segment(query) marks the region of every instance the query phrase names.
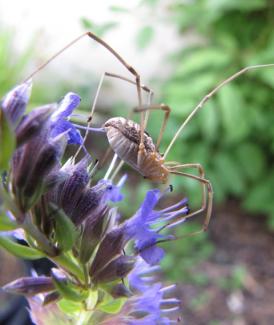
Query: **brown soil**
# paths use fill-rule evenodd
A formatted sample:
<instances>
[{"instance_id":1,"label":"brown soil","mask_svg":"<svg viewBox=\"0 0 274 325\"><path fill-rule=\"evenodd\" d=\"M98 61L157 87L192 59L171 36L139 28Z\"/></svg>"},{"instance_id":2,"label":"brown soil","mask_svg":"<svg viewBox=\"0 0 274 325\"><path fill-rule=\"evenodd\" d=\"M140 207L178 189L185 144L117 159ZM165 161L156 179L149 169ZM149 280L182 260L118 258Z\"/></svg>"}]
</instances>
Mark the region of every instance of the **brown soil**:
<instances>
[{"instance_id":1,"label":"brown soil","mask_svg":"<svg viewBox=\"0 0 274 325\"><path fill-rule=\"evenodd\" d=\"M208 283L204 286L183 284L181 289L183 306L183 324L189 325L274 325L274 235L267 228L264 217L260 216L251 216L241 211L236 204L230 204L226 207L215 211L213 220L210 226L209 237L215 247L215 251L211 259L196 267L204 272L208 279ZM231 276L239 265L245 271L240 285L235 285L235 281L231 283ZM200 299L201 303L192 304L195 299ZM223 286L224 281L230 285Z\"/></svg>"}]
</instances>

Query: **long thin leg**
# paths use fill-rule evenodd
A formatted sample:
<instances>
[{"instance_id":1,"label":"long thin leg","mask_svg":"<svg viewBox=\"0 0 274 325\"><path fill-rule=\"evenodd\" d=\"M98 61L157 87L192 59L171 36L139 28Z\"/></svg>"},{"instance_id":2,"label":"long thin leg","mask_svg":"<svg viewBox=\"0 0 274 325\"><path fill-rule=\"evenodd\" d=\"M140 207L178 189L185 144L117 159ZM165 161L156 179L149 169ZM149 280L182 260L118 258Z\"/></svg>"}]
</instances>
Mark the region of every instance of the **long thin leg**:
<instances>
[{"instance_id":1,"label":"long thin leg","mask_svg":"<svg viewBox=\"0 0 274 325\"><path fill-rule=\"evenodd\" d=\"M191 217L206 210L206 213L202 228L200 231L194 233L199 233L207 230L210 219L211 218L213 201L213 189L211 184L209 180L205 179L204 176L205 175L203 167L199 164L185 164L183 165L176 166L176 169L179 168L195 168L199 171L199 176L194 175L178 171L179 170L174 170L175 168L169 168L170 173L194 179L200 182L202 186L203 195L201 207L195 211L185 216L184 215L184 219L190 218ZM168 224L164 227L171 226L174 222L174 221L169 224ZM207 193L207 198L206 196Z\"/></svg>"},{"instance_id":2,"label":"long thin leg","mask_svg":"<svg viewBox=\"0 0 274 325\"><path fill-rule=\"evenodd\" d=\"M166 150L163 157L165 160L169 152L174 143L184 128L193 117L204 105L210 98L214 95L224 86L233 80L237 78L243 74L251 70L260 69L258 68L274 67L274 62L273 64L269 64L259 65L249 66L244 68L231 76L223 81L221 83L205 96L202 99L198 104L188 116L177 131Z\"/></svg>"},{"instance_id":3,"label":"long thin leg","mask_svg":"<svg viewBox=\"0 0 274 325\"><path fill-rule=\"evenodd\" d=\"M91 38L100 44L104 47L117 58L117 60L132 74L133 74L136 80L137 92L138 94L139 106L141 106L141 94L140 77L136 70L123 59L124 58L108 44L103 40L91 32L84 32L86 33L82 34L73 40L56 53L49 59L38 67L33 73L26 78L24 82L25 82L32 78L41 70L45 67L57 57L60 55L69 48L71 47L79 41L86 36L90 37Z\"/></svg>"},{"instance_id":4,"label":"long thin leg","mask_svg":"<svg viewBox=\"0 0 274 325\"><path fill-rule=\"evenodd\" d=\"M138 107L142 107L141 83L139 73L130 65L125 61L121 55L117 52L108 44L103 40L91 32L86 32L76 38L68 44L55 54L48 60L37 68L32 74L25 79L25 82L32 78L32 77L46 66L57 57L80 40L86 36L91 38L100 44L104 47L117 58L117 59L135 78L137 90L138 100ZM141 132L139 148L138 157L138 161L141 161L141 155L145 152L144 143L144 133L145 119L144 112L141 112L141 120L140 124Z\"/></svg>"},{"instance_id":5,"label":"long thin leg","mask_svg":"<svg viewBox=\"0 0 274 325\"><path fill-rule=\"evenodd\" d=\"M161 110L165 112L164 118L159 134L156 144L156 150L158 150L160 143L162 139L163 134L166 127L166 126L170 113L171 110L169 106L164 104L161 104L157 105L151 105L146 107L136 108L135 107L134 112L143 112L153 110Z\"/></svg>"},{"instance_id":6,"label":"long thin leg","mask_svg":"<svg viewBox=\"0 0 274 325\"><path fill-rule=\"evenodd\" d=\"M203 167L199 164L194 163L192 164L182 164L176 165L176 168L194 168L198 169L200 177L198 176L182 172L169 168L170 173L173 174L187 177L198 181L202 184L203 188L203 197L202 204L201 208L188 215L184 215L182 218L178 218L168 223L159 229L158 228L158 232L159 232L166 228L170 228L173 226L182 222L186 219L192 217L197 214L206 210L206 215L201 229L197 231L189 233L181 237L175 236L157 240L157 242L151 243L144 247L140 250L143 251L157 244L168 242L174 240L176 240L199 234L207 230L210 220L212 212L213 198L213 189L210 181L204 178L204 171ZM204 188L206 188L208 194L208 198L206 201L206 196ZM136 252L140 254L140 251ZM173 206L176 207L177 205Z\"/></svg>"},{"instance_id":7,"label":"long thin leg","mask_svg":"<svg viewBox=\"0 0 274 325\"><path fill-rule=\"evenodd\" d=\"M76 158L84 146L84 144L87 138L89 132L89 128L91 127L92 120L96 107L99 96L104 80L106 76L109 77L120 79L124 81L128 82L134 85L137 83L123 76L116 74L108 72L104 72L101 76L100 79L95 95L94 99L92 103L90 114L87 121L88 123L85 134L84 136L82 145L80 146L74 156L74 158ZM141 88L145 91L149 93L149 94L154 92L151 89L144 85L141 85Z\"/></svg>"}]
</instances>

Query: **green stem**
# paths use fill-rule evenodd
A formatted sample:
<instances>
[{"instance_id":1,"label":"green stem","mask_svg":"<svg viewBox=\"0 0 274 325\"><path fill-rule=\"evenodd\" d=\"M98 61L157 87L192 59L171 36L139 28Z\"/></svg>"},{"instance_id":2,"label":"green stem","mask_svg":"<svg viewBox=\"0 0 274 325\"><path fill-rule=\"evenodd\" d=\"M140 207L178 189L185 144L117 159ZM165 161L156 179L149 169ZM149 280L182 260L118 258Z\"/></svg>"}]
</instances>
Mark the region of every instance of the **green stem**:
<instances>
[{"instance_id":1,"label":"green stem","mask_svg":"<svg viewBox=\"0 0 274 325\"><path fill-rule=\"evenodd\" d=\"M28 214L26 214L23 222L22 227L26 232L34 238L38 245L41 250L45 253L50 256L52 256L56 255L56 248L52 245L44 234L32 223L31 216Z\"/></svg>"},{"instance_id":2,"label":"green stem","mask_svg":"<svg viewBox=\"0 0 274 325\"><path fill-rule=\"evenodd\" d=\"M67 256L65 254L61 254L61 255L53 257L50 257L50 259L61 267L69 273L73 275L80 281L84 283L85 279L84 273L82 269Z\"/></svg>"},{"instance_id":3,"label":"green stem","mask_svg":"<svg viewBox=\"0 0 274 325\"><path fill-rule=\"evenodd\" d=\"M85 285L87 289L89 286L89 276L88 271L87 264L83 264L83 270L85 281Z\"/></svg>"}]
</instances>

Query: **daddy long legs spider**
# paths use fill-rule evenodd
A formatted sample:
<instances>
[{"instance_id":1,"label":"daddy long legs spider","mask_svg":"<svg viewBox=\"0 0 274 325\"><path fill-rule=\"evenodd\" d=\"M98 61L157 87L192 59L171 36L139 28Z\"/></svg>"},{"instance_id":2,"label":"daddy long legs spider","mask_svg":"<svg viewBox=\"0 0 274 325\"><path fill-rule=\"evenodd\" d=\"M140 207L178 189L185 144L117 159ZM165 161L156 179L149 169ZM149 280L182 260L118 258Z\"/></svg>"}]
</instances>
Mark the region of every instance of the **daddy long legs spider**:
<instances>
[{"instance_id":1,"label":"daddy long legs spider","mask_svg":"<svg viewBox=\"0 0 274 325\"><path fill-rule=\"evenodd\" d=\"M108 177L118 156L123 161L131 166L146 178L157 182L166 183L170 174L186 177L198 181L202 187L202 200L201 207L188 215L182 217L183 219L189 218L201 212L205 212L205 217L202 228L197 233L207 230L212 211L213 195L212 185L209 180L205 178L205 173L201 164L197 163L191 163L185 164L177 162L170 162L166 161L168 153L184 128L197 112L203 107L206 102L224 86L241 75L251 70L267 67L274 67L274 64L255 65L244 68L223 81L203 98L187 117L175 134L163 155L159 154L159 147L170 113L170 107L164 104L157 105L151 104L152 91L147 87L141 84L139 72L130 65L124 60L122 56L103 40L91 32L87 32L79 36L59 51L43 64L26 79L26 81L33 77L36 73L42 69L54 59L85 36L88 36L100 44L113 54L120 63L133 75L135 80L131 80L123 76L107 72L103 73L92 105L91 112L86 129L85 140L88 130L96 130L90 128L98 97L105 76L118 78L135 85L137 90L138 100L138 105L134 112L140 112L140 125L128 119L121 117L114 117L105 122L102 128L98 130L106 133L110 146L115 153L115 156L106 177ZM148 121L148 113L152 110L160 110L164 112L164 119L159 134L156 145L150 136L145 131L146 125ZM148 105L144 106L142 99L142 90L149 93L149 100ZM184 171L188 169L196 169L198 172L198 176ZM177 218L165 226L170 226L181 221Z\"/></svg>"}]
</instances>

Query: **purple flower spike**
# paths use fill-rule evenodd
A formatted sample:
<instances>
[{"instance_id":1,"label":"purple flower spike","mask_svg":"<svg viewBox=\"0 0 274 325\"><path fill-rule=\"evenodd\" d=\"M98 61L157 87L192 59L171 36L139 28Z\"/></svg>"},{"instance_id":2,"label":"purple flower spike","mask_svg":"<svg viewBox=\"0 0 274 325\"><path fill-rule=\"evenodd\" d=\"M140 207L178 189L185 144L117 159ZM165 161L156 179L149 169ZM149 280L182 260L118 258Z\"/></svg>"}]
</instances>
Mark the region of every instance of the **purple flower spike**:
<instances>
[{"instance_id":1,"label":"purple flower spike","mask_svg":"<svg viewBox=\"0 0 274 325\"><path fill-rule=\"evenodd\" d=\"M71 92L67 94L62 99L56 112L52 114L51 121L51 137L55 137L60 134L68 131L68 144L82 144L83 140L79 132L72 123L67 120L67 119L71 114L76 107L80 104L81 98L76 94Z\"/></svg>"},{"instance_id":2,"label":"purple flower spike","mask_svg":"<svg viewBox=\"0 0 274 325\"><path fill-rule=\"evenodd\" d=\"M12 124L16 126L25 112L26 107L30 96L32 85L31 81L28 81L12 89L3 99L1 103L1 106L4 111Z\"/></svg>"},{"instance_id":3,"label":"purple flower spike","mask_svg":"<svg viewBox=\"0 0 274 325\"><path fill-rule=\"evenodd\" d=\"M188 208L185 199L172 206L163 210L154 210L154 208L163 194L159 189L155 189L147 192L147 194L143 203L140 208L132 218L125 222L124 226L125 228L125 232L129 238L135 238L135 247L136 249L144 260L151 265L158 264L164 255L164 250L156 246L156 244L159 239L166 240L170 237L160 234L161 227L159 228L152 227L159 223L165 223L165 226L168 227L168 222L188 213ZM179 218L178 224L182 222L183 218ZM174 207L178 210L173 211Z\"/></svg>"}]
</instances>

